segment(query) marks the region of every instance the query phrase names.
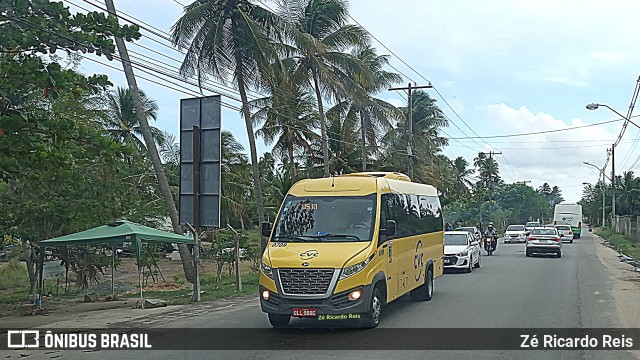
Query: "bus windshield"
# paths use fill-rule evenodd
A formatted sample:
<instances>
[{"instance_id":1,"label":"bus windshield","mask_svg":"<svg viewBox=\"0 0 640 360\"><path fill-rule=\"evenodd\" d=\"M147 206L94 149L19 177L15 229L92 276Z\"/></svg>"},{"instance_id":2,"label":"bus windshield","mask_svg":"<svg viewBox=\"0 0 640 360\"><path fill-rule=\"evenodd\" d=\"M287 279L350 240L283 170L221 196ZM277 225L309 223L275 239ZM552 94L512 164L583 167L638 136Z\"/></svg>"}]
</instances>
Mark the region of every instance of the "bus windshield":
<instances>
[{"instance_id":1,"label":"bus windshield","mask_svg":"<svg viewBox=\"0 0 640 360\"><path fill-rule=\"evenodd\" d=\"M366 196L324 196L298 197L290 195L285 198L281 213L275 226L275 232L273 241L282 242L336 242L371 241L376 211L376 193Z\"/></svg>"}]
</instances>

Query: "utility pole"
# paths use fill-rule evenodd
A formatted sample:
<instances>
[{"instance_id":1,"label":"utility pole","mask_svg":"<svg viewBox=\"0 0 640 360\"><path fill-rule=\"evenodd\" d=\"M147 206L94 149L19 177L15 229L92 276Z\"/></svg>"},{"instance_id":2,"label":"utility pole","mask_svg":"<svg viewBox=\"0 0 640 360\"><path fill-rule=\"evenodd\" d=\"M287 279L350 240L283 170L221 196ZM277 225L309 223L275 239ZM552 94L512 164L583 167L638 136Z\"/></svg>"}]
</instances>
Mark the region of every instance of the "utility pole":
<instances>
[{"instance_id":1,"label":"utility pole","mask_svg":"<svg viewBox=\"0 0 640 360\"><path fill-rule=\"evenodd\" d=\"M491 151L487 153L482 153L486 155L488 154L489 156L489 185L488 183L489 189L489 220L487 221L491 221L491 217L492 199L492 175L493 177L492 170L492 166L491 168L492 162L492 156L495 155L500 155L503 153L501 152L497 152Z\"/></svg>"},{"instance_id":2,"label":"utility pole","mask_svg":"<svg viewBox=\"0 0 640 360\"><path fill-rule=\"evenodd\" d=\"M412 112L413 114L412 90L418 89L433 88L433 85L429 84L430 85L417 86L414 84L409 83L407 87L391 88L390 87L389 91L398 90L408 90L408 104L407 108L408 116L408 132L407 149L408 161L409 159L408 170L409 176L412 181L414 177L413 164L413 127Z\"/></svg>"},{"instance_id":3,"label":"utility pole","mask_svg":"<svg viewBox=\"0 0 640 360\"><path fill-rule=\"evenodd\" d=\"M606 227L605 223L606 219L605 210L605 196L606 198L605 183L606 179L605 178L605 168L603 168L601 172L602 178L602 185L601 183L602 189L602 228Z\"/></svg>"},{"instance_id":4,"label":"utility pole","mask_svg":"<svg viewBox=\"0 0 640 360\"><path fill-rule=\"evenodd\" d=\"M612 169L612 179L611 177L612 185L612 211L611 228L614 229L614 220L616 216L616 211L615 178L615 148L616 144L613 144L611 149Z\"/></svg>"}]
</instances>

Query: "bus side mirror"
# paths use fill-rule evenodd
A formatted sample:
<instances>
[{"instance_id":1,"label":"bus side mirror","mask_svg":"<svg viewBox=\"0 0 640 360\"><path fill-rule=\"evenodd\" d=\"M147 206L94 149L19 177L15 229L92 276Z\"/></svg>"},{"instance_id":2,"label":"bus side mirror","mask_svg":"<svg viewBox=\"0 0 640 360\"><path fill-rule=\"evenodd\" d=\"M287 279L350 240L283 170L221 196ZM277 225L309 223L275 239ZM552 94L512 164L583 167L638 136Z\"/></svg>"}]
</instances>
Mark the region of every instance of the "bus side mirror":
<instances>
[{"instance_id":1,"label":"bus side mirror","mask_svg":"<svg viewBox=\"0 0 640 360\"><path fill-rule=\"evenodd\" d=\"M266 237L270 237L271 233L271 230L272 226L270 222L263 222L261 225L261 230L262 236Z\"/></svg>"},{"instance_id":2,"label":"bus side mirror","mask_svg":"<svg viewBox=\"0 0 640 360\"><path fill-rule=\"evenodd\" d=\"M392 236L396 234L396 222L393 220L387 220L386 224L386 228L384 229L383 230L384 235L388 236Z\"/></svg>"}]
</instances>

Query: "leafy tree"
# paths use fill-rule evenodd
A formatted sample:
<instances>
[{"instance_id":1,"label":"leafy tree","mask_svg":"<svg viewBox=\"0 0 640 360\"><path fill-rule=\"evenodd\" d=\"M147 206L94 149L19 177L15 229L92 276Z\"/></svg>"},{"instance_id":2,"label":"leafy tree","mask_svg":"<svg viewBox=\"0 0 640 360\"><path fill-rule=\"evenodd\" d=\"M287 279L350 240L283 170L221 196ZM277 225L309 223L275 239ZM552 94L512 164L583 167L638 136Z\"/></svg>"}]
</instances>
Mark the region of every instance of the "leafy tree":
<instances>
[{"instance_id":1,"label":"leafy tree","mask_svg":"<svg viewBox=\"0 0 640 360\"><path fill-rule=\"evenodd\" d=\"M110 84L105 76L97 75L86 77L64 67L54 58L46 61L45 57L60 50L71 52L94 53L111 59L115 49L111 36L117 35L130 41L140 36L136 26L119 26L115 18L96 12L72 14L61 2L23 0L23 1L0 2L0 75L0 106L0 153L4 154L0 159L0 180L21 175L31 164L46 161L53 167L62 166L49 152L49 148L45 145L52 134L48 126L47 99L55 99L62 90L78 96L83 95L88 89L95 93Z\"/></svg>"}]
</instances>

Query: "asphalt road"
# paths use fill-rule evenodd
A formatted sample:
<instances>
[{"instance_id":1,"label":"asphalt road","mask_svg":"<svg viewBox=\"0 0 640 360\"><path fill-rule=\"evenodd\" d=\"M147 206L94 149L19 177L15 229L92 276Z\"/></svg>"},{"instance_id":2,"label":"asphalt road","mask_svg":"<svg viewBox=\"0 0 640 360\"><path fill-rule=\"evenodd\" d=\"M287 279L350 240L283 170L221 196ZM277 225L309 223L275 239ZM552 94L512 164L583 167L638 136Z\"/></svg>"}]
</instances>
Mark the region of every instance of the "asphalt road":
<instances>
[{"instance_id":1,"label":"asphalt road","mask_svg":"<svg viewBox=\"0 0 640 360\"><path fill-rule=\"evenodd\" d=\"M563 258L545 257L525 258L524 244L500 244L494 256L483 256L481 268L469 273L447 273L435 282L434 300L424 303L401 299L384 307L380 327L392 328L598 328L619 327L615 306L611 293L611 282L596 255L596 246L601 246L585 231L583 238L563 245ZM423 359L429 357L441 359L489 358L574 359L633 359L632 354L620 351L553 351L307 351L165 351L125 352L98 351L89 353L68 351L46 354L34 352L30 357L47 359L59 355L58 359L110 359L114 356L136 357L140 359L191 359L202 358L227 359L298 359L306 357L314 359ZM221 309L202 311L197 316L171 315L149 319L147 326L185 328L218 328L269 327L266 315L261 312L257 301L249 300ZM295 326L314 327L314 322L295 320L291 324Z\"/></svg>"}]
</instances>

